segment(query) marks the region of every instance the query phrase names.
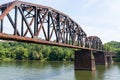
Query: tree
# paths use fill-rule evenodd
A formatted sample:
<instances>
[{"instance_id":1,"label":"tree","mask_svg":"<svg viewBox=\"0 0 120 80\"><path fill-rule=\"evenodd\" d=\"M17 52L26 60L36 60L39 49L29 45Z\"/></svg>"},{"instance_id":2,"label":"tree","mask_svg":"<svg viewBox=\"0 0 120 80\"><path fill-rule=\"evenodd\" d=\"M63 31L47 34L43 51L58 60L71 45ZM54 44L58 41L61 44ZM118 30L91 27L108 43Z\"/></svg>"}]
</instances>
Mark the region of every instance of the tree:
<instances>
[{"instance_id":1,"label":"tree","mask_svg":"<svg viewBox=\"0 0 120 80\"><path fill-rule=\"evenodd\" d=\"M112 41L104 44L104 48L107 52L108 51L116 53L116 56L114 57L113 58L114 61L120 61L120 42Z\"/></svg>"},{"instance_id":2,"label":"tree","mask_svg":"<svg viewBox=\"0 0 120 80\"><path fill-rule=\"evenodd\" d=\"M47 46L42 50L43 58L45 58L46 61L49 57L51 51L50 47L47 47Z\"/></svg>"},{"instance_id":3,"label":"tree","mask_svg":"<svg viewBox=\"0 0 120 80\"><path fill-rule=\"evenodd\" d=\"M37 51L32 51L29 53L29 57L28 55L29 60L42 60L43 58L43 57L42 53L38 53Z\"/></svg>"},{"instance_id":4,"label":"tree","mask_svg":"<svg viewBox=\"0 0 120 80\"><path fill-rule=\"evenodd\" d=\"M63 52L62 48L54 47L52 47L51 50L49 57L49 60L53 60L51 61L56 60L58 61L63 60Z\"/></svg>"},{"instance_id":5,"label":"tree","mask_svg":"<svg viewBox=\"0 0 120 80\"><path fill-rule=\"evenodd\" d=\"M14 54L16 54L15 59L17 60L21 60L29 58L28 57L28 51L22 47L19 47L15 49Z\"/></svg>"},{"instance_id":6,"label":"tree","mask_svg":"<svg viewBox=\"0 0 120 80\"><path fill-rule=\"evenodd\" d=\"M17 42L0 42L0 59L3 59L1 60L9 58L13 60L13 59L16 60L27 60L25 59L30 60L46 60L57 61L55 60L60 61L73 60L74 56L73 58L73 50L68 48L63 48L54 46L52 47L53 46L48 46L37 44L32 44Z\"/></svg>"}]
</instances>

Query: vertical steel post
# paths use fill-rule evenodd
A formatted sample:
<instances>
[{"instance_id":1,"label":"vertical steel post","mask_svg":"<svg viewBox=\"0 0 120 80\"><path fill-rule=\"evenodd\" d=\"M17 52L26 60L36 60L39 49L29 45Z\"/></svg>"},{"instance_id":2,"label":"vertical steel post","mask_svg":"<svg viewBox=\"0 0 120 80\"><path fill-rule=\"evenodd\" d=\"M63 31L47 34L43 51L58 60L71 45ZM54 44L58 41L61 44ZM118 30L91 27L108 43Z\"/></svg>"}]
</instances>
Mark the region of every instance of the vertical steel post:
<instances>
[{"instance_id":1,"label":"vertical steel post","mask_svg":"<svg viewBox=\"0 0 120 80\"><path fill-rule=\"evenodd\" d=\"M79 37L79 33L76 35L78 36L77 40L78 42L77 46L79 46L79 42L80 44L79 39L80 41Z\"/></svg>"},{"instance_id":2,"label":"vertical steel post","mask_svg":"<svg viewBox=\"0 0 120 80\"><path fill-rule=\"evenodd\" d=\"M74 34L72 32L72 46L74 43Z\"/></svg>"},{"instance_id":3,"label":"vertical steel post","mask_svg":"<svg viewBox=\"0 0 120 80\"><path fill-rule=\"evenodd\" d=\"M37 7L35 7L34 20L34 37L36 37L38 29L38 14Z\"/></svg>"},{"instance_id":4,"label":"vertical steel post","mask_svg":"<svg viewBox=\"0 0 120 80\"><path fill-rule=\"evenodd\" d=\"M21 22L21 36L25 35L24 34L24 21L22 16L21 19L22 17ZM23 9L23 13L24 15L24 11Z\"/></svg>"},{"instance_id":5,"label":"vertical steel post","mask_svg":"<svg viewBox=\"0 0 120 80\"><path fill-rule=\"evenodd\" d=\"M72 27L71 36L71 40L73 46L74 44L74 35L75 37L74 30L73 26L74 28L74 22L72 22L72 24L71 29Z\"/></svg>"},{"instance_id":6,"label":"vertical steel post","mask_svg":"<svg viewBox=\"0 0 120 80\"><path fill-rule=\"evenodd\" d=\"M58 12L57 17L57 42L59 42L60 36L60 14Z\"/></svg>"},{"instance_id":7,"label":"vertical steel post","mask_svg":"<svg viewBox=\"0 0 120 80\"><path fill-rule=\"evenodd\" d=\"M65 43L65 31L64 29L63 36L63 43Z\"/></svg>"},{"instance_id":8,"label":"vertical steel post","mask_svg":"<svg viewBox=\"0 0 120 80\"><path fill-rule=\"evenodd\" d=\"M69 46L71 43L71 25L70 22L68 27L69 31L69 36L68 34L69 38Z\"/></svg>"},{"instance_id":9,"label":"vertical steel post","mask_svg":"<svg viewBox=\"0 0 120 80\"><path fill-rule=\"evenodd\" d=\"M48 30L47 34L48 32L47 37L48 42L50 39L50 12L48 12Z\"/></svg>"},{"instance_id":10,"label":"vertical steel post","mask_svg":"<svg viewBox=\"0 0 120 80\"><path fill-rule=\"evenodd\" d=\"M17 16L18 8L19 7L15 6L15 16L14 21L15 19L14 23L15 22L14 35L17 35Z\"/></svg>"},{"instance_id":11,"label":"vertical steel post","mask_svg":"<svg viewBox=\"0 0 120 80\"><path fill-rule=\"evenodd\" d=\"M1 34L3 31L3 18L1 21L0 32ZM3 11L3 9L1 12L2 15Z\"/></svg>"},{"instance_id":12,"label":"vertical steel post","mask_svg":"<svg viewBox=\"0 0 120 80\"><path fill-rule=\"evenodd\" d=\"M66 44L68 44L68 30L66 28Z\"/></svg>"},{"instance_id":13,"label":"vertical steel post","mask_svg":"<svg viewBox=\"0 0 120 80\"><path fill-rule=\"evenodd\" d=\"M74 22L72 22L72 27L71 25L72 28L71 35L72 33L71 37L72 41L72 45L74 45L74 36L75 38L74 30L73 26L74 28Z\"/></svg>"},{"instance_id":14,"label":"vertical steel post","mask_svg":"<svg viewBox=\"0 0 120 80\"><path fill-rule=\"evenodd\" d=\"M66 22L66 44L68 44L68 28L69 24L68 23L68 19Z\"/></svg>"},{"instance_id":15,"label":"vertical steel post","mask_svg":"<svg viewBox=\"0 0 120 80\"><path fill-rule=\"evenodd\" d=\"M69 29L69 46L71 43L71 31Z\"/></svg>"},{"instance_id":16,"label":"vertical steel post","mask_svg":"<svg viewBox=\"0 0 120 80\"><path fill-rule=\"evenodd\" d=\"M3 18L1 21L1 26L0 31L2 34L3 30Z\"/></svg>"}]
</instances>

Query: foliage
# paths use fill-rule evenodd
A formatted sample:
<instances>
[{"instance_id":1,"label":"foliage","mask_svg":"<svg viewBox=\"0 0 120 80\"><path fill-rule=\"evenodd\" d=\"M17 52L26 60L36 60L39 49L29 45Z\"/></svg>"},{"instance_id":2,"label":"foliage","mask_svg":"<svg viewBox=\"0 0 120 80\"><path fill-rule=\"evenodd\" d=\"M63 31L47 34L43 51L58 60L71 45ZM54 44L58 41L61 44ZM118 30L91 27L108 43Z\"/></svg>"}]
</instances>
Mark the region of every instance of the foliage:
<instances>
[{"instance_id":1,"label":"foliage","mask_svg":"<svg viewBox=\"0 0 120 80\"><path fill-rule=\"evenodd\" d=\"M0 42L0 59L3 60L44 60L48 61L46 60L53 61L64 61L62 60L67 61L74 60L73 51L73 50L68 48L64 48L53 46L54 47L50 46L47 46L39 44L22 43L20 42Z\"/></svg>"},{"instance_id":2,"label":"foliage","mask_svg":"<svg viewBox=\"0 0 120 80\"><path fill-rule=\"evenodd\" d=\"M105 43L104 46L105 51L109 51L117 53L116 54L115 58L114 56L114 61L119 61L120 63L120 42L112 41L111 42Z\"/></svg>"},{"instance_id":3,"label":"foliage","mask_svg":"<svg viewBox=\"0 0 120 80\"><path fill-rule=\"evenodd\" d=\"M21 43L23 42L0 42L0 60L37 60L52 61L73 61L74 59L73 49L59 47L53 46L47 46L39 44ZM104 50L106 51L115 52L116 54L116 56L114 58L115 61L120 61L120 42L112 41L111 42L105 43L104 46Z\"/></svg>"}]
</instances>

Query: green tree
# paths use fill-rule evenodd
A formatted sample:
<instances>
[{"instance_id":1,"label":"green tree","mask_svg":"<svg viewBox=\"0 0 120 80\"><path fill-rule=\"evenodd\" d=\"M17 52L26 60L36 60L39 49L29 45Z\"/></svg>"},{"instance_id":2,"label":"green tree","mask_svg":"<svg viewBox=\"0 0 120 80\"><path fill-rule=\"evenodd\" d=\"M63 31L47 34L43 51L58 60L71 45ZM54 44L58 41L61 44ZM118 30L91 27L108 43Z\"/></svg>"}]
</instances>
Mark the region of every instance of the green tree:
<instances>
[{"instance_id":1,"label":"green tree","mask_svg":"<svg viewBox=\"0 0 120 80\"><path fill-rule=\"evenodd\" d=\"M63 60L63 52L62 48L54 47L52 47L51 50L49 57L49 60L53 60L51 61L56 60L58 61Z\"/></svg>"},{"instance_id":2,"label":"green tree","mask_svg":"<svg viewBox=\"0 0 120 80\"><path fill-rule=\"evenodd\" d=\"M114 57L113 58L114 61L119 61L120 63L120 42L112 41L111 42L105 43L104 46L105 51L108 51L116 53L116 56Z\"/></svg>"},{"instance_id":3,"label":"green tree","mask_svg":"<svg viewBox=\"0 0 120 80\"><path fill-rule=\"evenodd\" d=\"M17 60L21 60L29 58L28 57L28 53L27 49L24 49L23 47L19 47L15 49L14 54L16 54L15 59Z\"/></svg>"},{"instance_id":4,"label":"green tree","mask_svg":"<svg viewBox=\"0 0 120 80\"><path fill-rule=\"evenodd\" d=\"M50 47L48 47L46 46L42 51L43 57L46 61L49 57L51 51Z\"/></svg>"},{"instance_id":5,"label":"green tree","mask_svg":"<svg viewBox=\"0 0 120 80\"><path fill-rule=\"evenodd\" d=\"M29 60L42 60L43 58L43 57L42 53L38 53L37 51L32 51L29 53L29 57L28 55Z\"/></svg>"},{"instance_id":6,"label":"green tree","mask_svg":"<svg viewBox=\"0 0 120 80\"><path fill-rule=\"evenodd\" d=\"M74 56L73 58L73 50L68 48L63 48L54 46L52 47L53 46L48 46L37 44L24 43L18 42L0 42L0 59L4 60L4 59L8 58L16 60L26 60L24 59L33 60L46 60L57 61L55 60L59 61L66 60L64 61L69 60L73 60Z\"/></svg>"}]
</instances>

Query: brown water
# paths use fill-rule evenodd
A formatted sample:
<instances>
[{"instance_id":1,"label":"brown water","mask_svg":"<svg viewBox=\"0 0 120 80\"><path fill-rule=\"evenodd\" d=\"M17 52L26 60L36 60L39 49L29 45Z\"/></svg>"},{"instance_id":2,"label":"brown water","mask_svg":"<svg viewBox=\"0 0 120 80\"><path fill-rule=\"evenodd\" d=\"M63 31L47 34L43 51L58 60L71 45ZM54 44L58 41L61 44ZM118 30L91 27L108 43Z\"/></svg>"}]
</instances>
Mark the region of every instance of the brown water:
<instances>
[{"instance_id":1,"label":"brown water","mask_svg":"<svg viewBox=\"0 0 120 80\"><path fill-rule=\"evenodd\" d=\"M0 61L0 80L119 80L120 78L120 63L115 63L108 66L97 66L97 70L95 71L74 71L74 62L48 62L32 61Z\"/></svg>"}]
</instances>

